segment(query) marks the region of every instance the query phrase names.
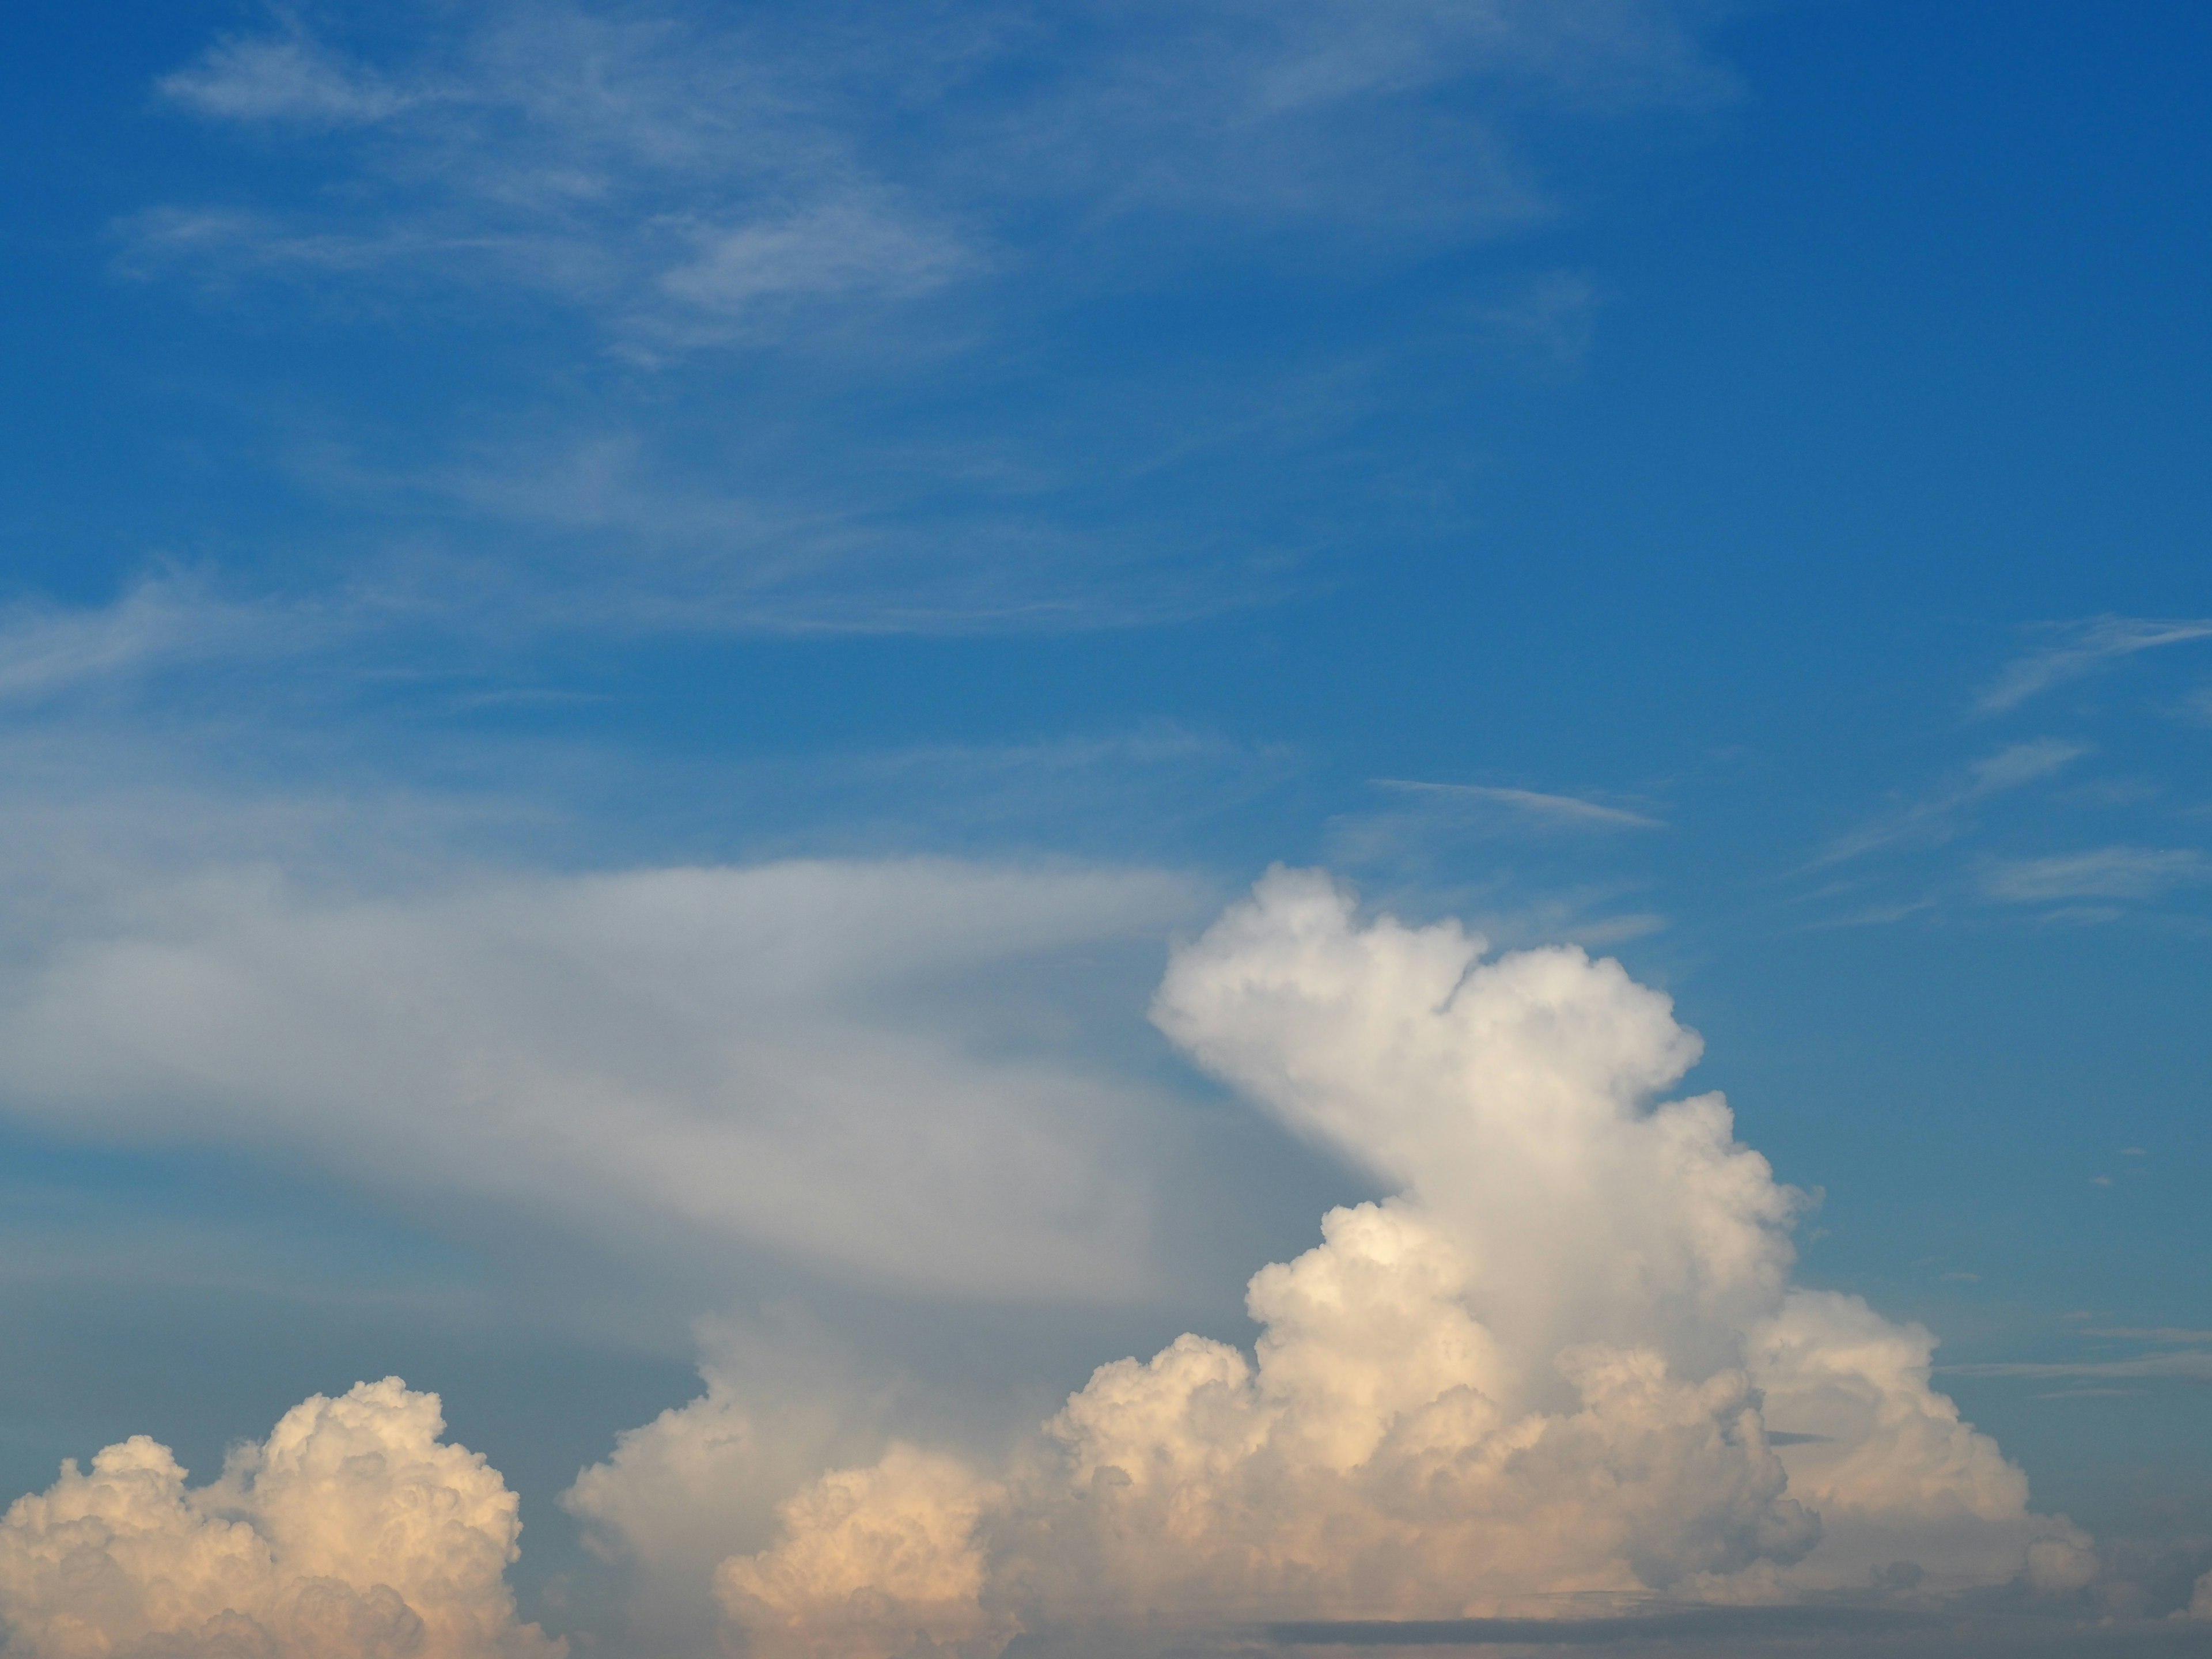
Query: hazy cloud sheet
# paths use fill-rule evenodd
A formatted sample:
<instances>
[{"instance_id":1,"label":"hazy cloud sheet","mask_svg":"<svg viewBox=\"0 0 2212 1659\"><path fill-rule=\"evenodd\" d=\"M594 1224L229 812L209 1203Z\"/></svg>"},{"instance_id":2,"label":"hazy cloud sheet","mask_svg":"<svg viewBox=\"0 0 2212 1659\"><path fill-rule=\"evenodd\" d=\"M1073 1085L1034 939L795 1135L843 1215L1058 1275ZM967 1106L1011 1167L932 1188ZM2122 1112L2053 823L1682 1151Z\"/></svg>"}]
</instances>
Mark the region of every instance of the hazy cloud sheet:
<instances>
[{"instance_id":1,"label":"hazy cloud sheet","mask_svg":"<svg viewBox=\"0 0 2212 1659\"><path fill-rule=\"evenodd\" d=\"M1054 963L1149 950L1195 898L1182 878L1143 870L1010 868L911 861L651 871L590 878L501 880L405 900L317 896L257 871L215 872L145 894L96 937L70 937L18 975L0 1015L15 1108L58 1124L155 1142L212 1138L310 1156L369 1184L453 1190L635 1240L676 1227L693 1248L744 1240L872 1278L988 1295L1129 1296L1148 1283L1151 1194L1144 1158L1169 1138L1157 1100L1102 1067L1039 1049L1028 1025L1050 1006L1024 981Z\"/></svg>"},{"instance_id":2,"label":"hazy cloud sheet","mask_svg":"<svg viewBox=\"0 0 2212 1659\"><path fill-rule=\"evenodd\" d=\"M1464 234L1540 211L1540 199L1480 110L1482 82L1508 82L1585 112L1704 104L1731 89L1696 44L1689 15L1665 1L1314 1L1267 7L1218 0L1205 5L1070 8L831 6L727 15L676 5L650 10L487 4L415 14L370 63L292 21L271 32L226 36L159 82L172 104L208 119L313 129L349 188L311 209L185 207L202 234L165 241L170 253L280 264L293 252L344 246L356 270L407 266L540 287L583 304L636 343L658 350L788 331L798 304L900 301L992 268L997 245L1035 239L1038 198L1115 218L1143 208L1425 223L1431 234Z\"/></svg>"}]
</instances>

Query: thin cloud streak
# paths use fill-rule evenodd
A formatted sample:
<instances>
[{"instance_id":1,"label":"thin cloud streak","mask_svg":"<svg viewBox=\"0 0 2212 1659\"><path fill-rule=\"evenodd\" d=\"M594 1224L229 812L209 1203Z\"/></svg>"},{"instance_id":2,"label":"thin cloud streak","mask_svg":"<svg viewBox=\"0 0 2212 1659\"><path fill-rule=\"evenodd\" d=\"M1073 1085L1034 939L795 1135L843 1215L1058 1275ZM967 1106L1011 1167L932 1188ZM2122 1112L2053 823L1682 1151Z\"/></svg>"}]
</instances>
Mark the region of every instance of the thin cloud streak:
<instances>
[{"instance_id":1,"label":"thin cloud streak","mask_svg":"<svg viewBox=\"0 0 2212 1659\"><path fill-rule=\"evenodd\" d=\"M1984 897L2001 902L2030 904L2084 899L2138 901L2156 898L2177 888L2212 880L2212 866L2196 849L2115 846L2071 854L1990 861L1981 872L1980 885Z\"/></svg>"},{"instance_id":2,"label":"thin cloud streak","mask_svg":"<svg viewBox=\"0 0 2212 1659\"><path fill-rule=\"evenodd\" d=\"M2212 619L2153 620L2107 615L2051 628L2057 642L2010 663L1979 696L1975 709L1984 715L2004 712L2058 684L2088 675L2109 663L2140 653L2212 637Z\"/></svg>"},{"instance_id":3,"label":"thin cloud streak","mask_svg":"<svg viewBox=\"0 0 2212 1659\"><path fill-rule=\"evenodd\" d=\"M2212 1383L2212 1352L2187 1352L2148 1355L2124 1359L2045 1362L1969 1362L1936 1367L1942 1374L1965 1376L2045 1379L2075 1378L2173 1378Z\"/></svg>"},{"instance_id":4,"label":"thin cloud streak","mask_svg":"<svg viewBox=\"0 0 2212 1659\"><path fill-rule=\"evenodd\" d=\"M271 658L311 649L326 637L332 617L325 608L232 602L217 597L208 580L192 574L166 574L142 579L108 605L72 608L22 601L0 612L0 703L34 703L87 689L133 681L164 669Z\"/></svg>"},{"instance_id":5,"label":"thin cloud streak","mask_svg":"<svg viewBox=\"0 0 2212 1659\"><path fill-rule=\"evenodd\" d=\"M1839 838L1797 870L1800 874L1826 868L1893 845L1944 842L1954 836L1964 811L1984 800L2053 775L2089 751L2089 746L2052 738L2012 744L1970 765L1964 777L1930 797Z\"/></svg>"},{"instance_id":6,"label":"thin cloud streak","mask_svg":"<svg viewBox=\"0 0 2212 1659\"><path fill-rule=\"evenodd\" d=\"M1375 786L1384 789L1503 806L1531 817L1565 826L1656 829L1668 828L1664 821L1643 814L1579 798L1516 788L1385 778L1374 781Z\"/></svg>"}]
</instances>

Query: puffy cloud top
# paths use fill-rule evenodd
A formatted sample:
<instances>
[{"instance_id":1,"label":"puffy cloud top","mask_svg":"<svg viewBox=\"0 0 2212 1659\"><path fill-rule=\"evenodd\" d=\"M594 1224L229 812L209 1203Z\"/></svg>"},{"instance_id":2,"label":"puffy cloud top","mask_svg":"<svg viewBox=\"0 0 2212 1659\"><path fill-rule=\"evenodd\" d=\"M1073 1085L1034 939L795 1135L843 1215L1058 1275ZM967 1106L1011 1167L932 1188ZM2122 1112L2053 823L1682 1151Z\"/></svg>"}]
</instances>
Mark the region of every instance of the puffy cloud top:
<instances>
[{"instance_id":1,"label":"puffy cloud top","mask_svg":"<svg viewBox=\"0 0 2212 1659\"><path fill-rule=\"evenodd\" d=\"M1320 875L1276 871L1172 963L1153 1011L1163 1030L1264 1109L1398 1185L1395 1197L1329 1212L1316 1248L1253 1277L1247 1305L1263 1331L1253 1352L1188 1334L1152 1358L1106 1364L998 1477L896 1448L875 1468L836 1471L785 1502L776 1542L725 1562L716 1581L729 1620L781 1659L995 1655L1016 1627L1040 1633L1264 1619L1433 1618L1545 1611L1562 1592L1767 1601L1843 1585L1947 1589L2020 1577L2039 1589L2078 1587L2094 1559L2067 1522L2028 1512L2026 1479L1929 1383L1929 1334L1886 1322L1856 1298L1789 1288L1793 1194L1744 1146L1719 1096L1652 1104L1700 1051L1663 996L1577 950L1535 950L1485 963L1483 944L1452 925L1360 924L1349 896Z\"/></svg>"},{"instance_id":2,"label":"puffy cloud top","mask_svg":"<svg viewBox=\"0 0 2212 1659\"><path fill-rule=\"evenodd\" d=\"M287 1413L265 1442L235 1449L216 1483L192 1489L170 1449L141 1436L98 1452L87 1472L70 1462L49 1491L20 1498L0 1521L0 1611L9 1653L29 1659L559 1659L566 1645L519 1621L502 1572L518 1553L517 1499L481 1455L443 1442L440 1400L388 1377L332 1399L316 1395Z\"/></svg>"}]
</instances>

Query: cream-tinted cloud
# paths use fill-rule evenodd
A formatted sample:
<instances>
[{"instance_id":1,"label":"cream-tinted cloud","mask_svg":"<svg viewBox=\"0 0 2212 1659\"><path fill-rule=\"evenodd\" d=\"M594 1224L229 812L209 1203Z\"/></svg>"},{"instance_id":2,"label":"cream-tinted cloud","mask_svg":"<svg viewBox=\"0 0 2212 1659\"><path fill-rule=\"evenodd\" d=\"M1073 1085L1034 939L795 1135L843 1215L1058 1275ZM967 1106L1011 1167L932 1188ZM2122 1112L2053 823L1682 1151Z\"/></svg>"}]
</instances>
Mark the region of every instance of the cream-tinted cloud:
<instances>
[{"instance_id":1,"label":"cream-tinted cloud","mask_svg":"<svg viewBox=\"0 0 2212 1659\"><path fill-rule=\"evenodd\" d=\"M1277 871L1171 963L1154 1017L1194 1057L1279 1118L1392 1182L1395 1197L1331 1212L1316 1249L1254 1276L1247 1304L1262 1334L1252 1352L1188 1334L1152 1358L1105 1365L1004 1468L988 1474L900 1448L876 1464L834 1471L785 1502L775 1544L732 1554L716 1578L732 1623L781 1655L993 1653L1006 1631L1172 1630L1250 1620L1462 1617L1556 1607L1561 1593L1769 1601L1845 1587L1936 1592L2013 1580L2058 1594L2095 1570L2087 1539L2063 1519L2032 1514L2024 1477L1929 1383L1929 1334L1888 1322L1854 1297L1790 1289L1791 1194L1734 1135L1718 1097L1651 1104L1696 1059L1698 1045L1660 994L1576 951L1530 951L1491 961L1458 927L1357 921L1350 898L1322 877Z\"/></svg>"},{"instance_id":2,"label":"cream-tinted cloud","mask_svg":"<svg viewBox=\"0 0 2212 1659\"><path fill-rule=\"evenodd\" d=\"M9 1652L33 1659L558 1659L566 1645L519 1621L502 1573L517 1554L517 1499L481 1456L445 1442L439 1400L388 1378L332 1399L316 1395L286 1414L265 1442L234 1448L218 1481L192 1488L169 1449L142 1436L102 1450L85 1470L70 1462L48 1491L20 1498L0 1521L0 1614Z\"/></svg>"},{"instance_id":3,"label":"cream-tinted cloud","mask_svg":"<svg viewBox=\"0 0 2212 1659\"><path fill-rule=\"evenodd\" d=\"M1042 969L1151 946L1193 903L1187 882L1146 871L1021 869L912 861L779 865L499 882L412 899L317 899L264 873L233 872L141 892L18 975L0 1012L15 1109L150 1141L211 1138L305 1153L368 1183L464 1191L629 1238L671 1236L702 1254L744 1239L865 1277L988 1295L1132 1296L1148 1284L1152 1199L1143 1150L1174 1138L1154 1095L1039 1042L1039 1028L1069 1036L1081 1021L1038 983Z\"/></svg>"},{"instance_id":4,"label":"cream-tinted cloud","mask_svg":"<svg viewBox=\"0 0 2212 1659\"><path fill-rule=\"evenodd\" d=\"M783 1535L774 1549L725 1562L714 1577L717 1596L732 1620L744 1631L750 1659L897 1659L917 1650L966 1659L993 1659L1018 1628L1006 1615L982 1605L988 1569L978 1528L999 1494L958 1461L896 1444L872 1467L833 1471L789 1500L779 1510Z\"/></svg>"}]
</instances>

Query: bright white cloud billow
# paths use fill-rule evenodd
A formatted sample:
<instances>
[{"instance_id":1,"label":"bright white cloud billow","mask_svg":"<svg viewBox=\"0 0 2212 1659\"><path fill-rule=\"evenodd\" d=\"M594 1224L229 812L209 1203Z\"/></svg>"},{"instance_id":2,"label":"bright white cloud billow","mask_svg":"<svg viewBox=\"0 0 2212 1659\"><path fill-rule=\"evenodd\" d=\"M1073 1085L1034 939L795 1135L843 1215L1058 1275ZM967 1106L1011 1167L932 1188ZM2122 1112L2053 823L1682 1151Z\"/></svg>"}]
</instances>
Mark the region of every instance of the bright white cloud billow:
<instances>
[{"instance_id":1,"label":"bright white cloud billow","mask_svg":"<svg viewBox=\"0 0 2212 1659\"><path fill-rule=\"evenodd\" d=\"M265 874L234 872L142 891L17 972L0 1014L11 1106L43 1120L155 1143L213 1139L306 1155L373 1185L462 1193L524 1206L617 1237L673 1238L693 1254L747 1241L878 1281L994 1296L1129 1297L1148 1282L1151 1196L1141 1150L1165 1136L1153 1095L1067 1054L1073 1018L1044 987L1052 971L1080 975L1130 946L1143 951L1192 908L1188 883L1147 871L1012 869L915 860L879 864L803 863L494 883L416 899L319 899Z\"/></svg>"},{"instance_id":2,"label":"bright white cloud billow","mask_svg":"<svg viewBox=\"0 0 2212 1659\"><path fill-rule=\"evenodd\" d=\"M169 1449L142 1436L101 1450L85 1470L70 1462L49 1490L18 1499L0 1521L0 1620L8 1654L33 1659L558 1659L567 1647L520 1620L502 1574L518 1551L517 1499L481 1456L444 1441L439 1399L389 1378L331 1399L317 1395L285 1414L265 1442L234 1448L217 1481L192 1488Z\"/></svg>"},{"instance_id":3,"label":"bright white cloud billow","mask_svg":"<svg viewBox=\"0 0 2212 1659\"><path fill-rule=\"evenodd\" d=\"M921 1653L994 1656L1017 1630L1051 1644L1073 1632L1119 1631L1108 1645L1226 1621L1455 1617L1554 1609L1562 1593L1780 1601L1823 1589L1918 1586L1924 1593L2015 1580L2045 1594L2077 1589L2095 1568L2086 1539L2063 1519L2030 1513L2025 1478L1929 1383L1932 1339L1844 1295L1790 1289L1792 1194L1743 1146L1718 1096L1650 1104L1696 1060L1699 1045L1660 994L1577 950L1534 950L1491 960L1456 925L1359 924L1347 896L1322 876L1278 872L1173 960L1153 1017L1195 1059L1285 1123L1387 1179L1395 1196L1330 1212L1317 1247L1251 1279L1255 1350L1187 1334L1152 1358L1104 1365L1030 1443L994 1467L904 1443L797 1488L768 1547L739 1538L713 1582L730 1624L775 1659L890 1659ZM602 1517L672 1481L649 1467L732 1408L709 1395L586 1474L570 1502Z\"/></svg>"}]
</instances>

